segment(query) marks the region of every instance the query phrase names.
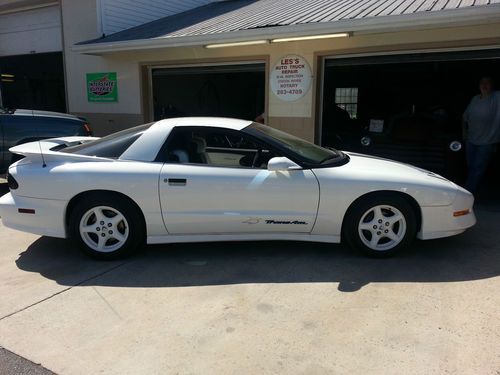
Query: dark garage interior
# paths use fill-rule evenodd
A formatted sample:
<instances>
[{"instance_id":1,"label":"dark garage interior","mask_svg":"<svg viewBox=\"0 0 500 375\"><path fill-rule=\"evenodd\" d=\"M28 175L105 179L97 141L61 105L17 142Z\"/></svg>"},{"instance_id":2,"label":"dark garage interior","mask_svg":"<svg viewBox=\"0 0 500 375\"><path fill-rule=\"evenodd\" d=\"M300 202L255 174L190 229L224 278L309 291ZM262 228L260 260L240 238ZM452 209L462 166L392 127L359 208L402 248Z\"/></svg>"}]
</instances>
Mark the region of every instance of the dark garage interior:
<instances>
[{"instance_id":1,"label":"dark garage interior","mask_svg":"<svg viewBox=\"0 0 500 375\"><path fill-rule=\"evenodd\" d=\"M462 143L462 115L472 97L479 93L478 82L483 75L493 76L498 90L500 82L500 50L430 54L421 54L326 60L325 64L321 143L327 146L374 155L407 162L443 175L462 185L466 176L465 149L453 141ZM496 152L483 184L490 187L499 180L500 152Z\"/></svg>"},{"instance_id":2,"label":"dark garage interior","mask_svg":"<svg viewBox=\"0 0 500 375\"><path fill-rule=\"evenodd\" d=\"M2 76L0 84L0 88L2 96L3 106L10 109L19 109L17 108L55 111L62 112L66 112L65 87L64 80L63 59L61 51L52 53L47 53L0 57L0 72Z\"/></svg>"},{"instance_id":3,"label":"dark garage interior","mask_svg":"<svg viewBox=\"0 0 500 375\"><path fill-rule=\"evenodd\" d=\"M265 95L265 64L257 63L255 64L221 65L197 67L167 68L156 68L152 70L152 79L155 120L181 116L215 116L230 117L253 120L264 111Z\"/></svg>"}]
</instances>

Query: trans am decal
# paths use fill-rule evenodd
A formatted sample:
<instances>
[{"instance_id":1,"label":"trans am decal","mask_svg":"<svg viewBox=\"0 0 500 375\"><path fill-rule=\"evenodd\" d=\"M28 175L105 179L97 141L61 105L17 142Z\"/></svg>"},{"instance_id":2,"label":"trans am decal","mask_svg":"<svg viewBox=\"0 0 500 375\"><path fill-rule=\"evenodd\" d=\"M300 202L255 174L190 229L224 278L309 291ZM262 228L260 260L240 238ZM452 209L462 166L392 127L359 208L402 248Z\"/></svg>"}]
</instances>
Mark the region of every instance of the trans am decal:
<instances>
[{"instance_id":1,"label":"trans am decal","mask_svg":"<svg viewBox=\"0 0 500 375\"><path fill-rule=\"evenodd\" d=\"M283 224L290 225L288 224L297 225L307 225L307 222L295 220L296 221L287 221L269 220L265 220L266 224Z\"/></svg>"},{"instance_id":2,"label":"trans am decal","mask_svg":"<svg viewBox=\"0 0 500 375\"><path fill-rule=\"evenodd\" d=\"M304 221L294 220L293 221L289 220L278 220L266 219L264 224L269 224L290 225L307 225L308 223ZM248 219L242 222L242 223L251 224L258 224L260 223L262 219L260 218L248 218Z\"/></svg>"}]
</instances>

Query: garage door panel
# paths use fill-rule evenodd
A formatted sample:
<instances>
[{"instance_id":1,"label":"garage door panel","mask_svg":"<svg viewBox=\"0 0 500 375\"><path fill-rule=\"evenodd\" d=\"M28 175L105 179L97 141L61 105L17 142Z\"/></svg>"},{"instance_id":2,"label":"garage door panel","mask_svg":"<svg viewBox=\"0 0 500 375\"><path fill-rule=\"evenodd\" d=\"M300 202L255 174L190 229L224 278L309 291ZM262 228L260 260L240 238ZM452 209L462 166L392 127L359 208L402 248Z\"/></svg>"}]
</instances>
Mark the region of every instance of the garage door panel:
<instances>
[{"instance_id":1,"label":"garage door panel","mask_svg":"<svg viewBox=\"0 0 500 375\"><path fill-rule=\"evenodd\" d=\"M34 53L38 53L62 51L61 24L59 6L51 6L38 9L8 14L0 15L0 56L19 55Z\"/></svg>"}]
</instances>

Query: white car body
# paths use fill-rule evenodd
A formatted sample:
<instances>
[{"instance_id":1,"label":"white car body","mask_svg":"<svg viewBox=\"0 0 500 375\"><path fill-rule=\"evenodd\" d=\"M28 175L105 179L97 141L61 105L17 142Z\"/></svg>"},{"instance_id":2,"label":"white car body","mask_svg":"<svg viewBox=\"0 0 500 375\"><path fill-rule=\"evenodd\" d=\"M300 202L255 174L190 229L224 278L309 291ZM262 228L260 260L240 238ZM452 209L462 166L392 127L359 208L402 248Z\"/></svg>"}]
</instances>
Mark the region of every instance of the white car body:
<instances>
[{"instance_id":1,"label":"white car body","mask_svg":"<svg viewBox=\"0 0 500 375\"><path fill-rule=\"evenodd\" d=\"M129 198L139 207L145 219L147 244L161 243L238 240L299 240L337 243L341 241L342 226L346 212L357 199L371 192L398 192L410 197L417 207L419 219L417 238L430 239L458 234L475 224L472 195L455 184L433 173L400 163L348 152L349 162L336 167L304 169L299 167L280 170L248 168L234 168L189 164L176 164L154 161L159 151L173 129L186 126L211 127L240 131L252 123L248 121L217 118L178 118L158 121L150 127L117 159L71 154L52 150L56 145L88 139L84 138L64 138L26 144L12 148L10 152L25 155L26 158L12 165L8 172L19 184L18 188L0 198L0 215L5 226L26 232L61 238L68 238L68 208L75 197L90 191L103 191L116 192ZM187 179L186 185L174 183L180 179ZM466 209L468 214L456 215Z\"/></svg>"}]
</instances>

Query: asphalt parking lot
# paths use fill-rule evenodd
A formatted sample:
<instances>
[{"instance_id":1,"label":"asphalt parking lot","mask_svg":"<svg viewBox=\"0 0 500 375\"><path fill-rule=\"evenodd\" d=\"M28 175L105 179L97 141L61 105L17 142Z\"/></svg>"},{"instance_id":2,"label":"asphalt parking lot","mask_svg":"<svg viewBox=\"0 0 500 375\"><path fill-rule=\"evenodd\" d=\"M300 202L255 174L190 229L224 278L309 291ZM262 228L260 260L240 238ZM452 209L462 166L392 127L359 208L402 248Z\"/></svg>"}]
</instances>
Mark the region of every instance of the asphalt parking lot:
<instances>
[{"instance_id":1,"label":"asphalt parking lot","mask_svg":"<svg viewBox=\"0 0 500 375\"><path fill-rule=\"evenodd\" d=\"M283 242L192 244L150 246L134 258L113 262L99 262L88 259L67 242L13 231L0 225L0 346L58 374L245 374L286 373L295 374L358 373L383 374L500 374L500 232L500 209L485 207L478 210L479 224L463 235L447 239L415 243L408 251L395 258L383 260L365 258L340 245Z\"/></svg>"}]
</instances>

